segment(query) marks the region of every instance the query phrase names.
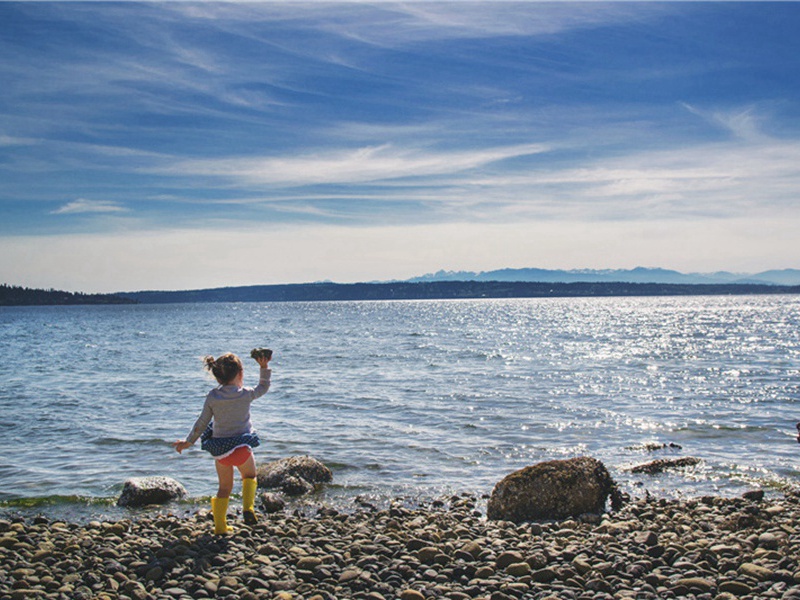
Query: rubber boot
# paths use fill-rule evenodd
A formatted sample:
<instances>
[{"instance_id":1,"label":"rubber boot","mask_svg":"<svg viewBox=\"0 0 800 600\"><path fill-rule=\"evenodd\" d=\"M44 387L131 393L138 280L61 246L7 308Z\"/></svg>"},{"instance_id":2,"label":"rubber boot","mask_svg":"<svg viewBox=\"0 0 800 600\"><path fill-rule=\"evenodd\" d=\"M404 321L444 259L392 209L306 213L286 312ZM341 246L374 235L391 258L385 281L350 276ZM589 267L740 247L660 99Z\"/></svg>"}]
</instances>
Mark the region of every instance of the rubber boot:
<instances>
[{"instance_id":1,"label":"rubber boot","mask_svg":"<svg viewBox=\"0 0 800 600\"><path fill-rule=\"evenodd\" d=\"M255 498L257 487L257 480L254 478L243 478L242 483L243 519L247 525L253 525L257 523L257 520L254 509Z\"/></svg>"},{"instance_id":2,"label":"rubber boot","mask_svg":"<svg viewBox=\"0 0 800 600\"><path fill-rule=\"evenodd\" d=\"M212 511L215 527L213 532L217 535L224 535L232 532L232 528L227 526L227 511L229 502L229 498L224 498L212 497L211 501Z\"/></svg>"}]
</instances>

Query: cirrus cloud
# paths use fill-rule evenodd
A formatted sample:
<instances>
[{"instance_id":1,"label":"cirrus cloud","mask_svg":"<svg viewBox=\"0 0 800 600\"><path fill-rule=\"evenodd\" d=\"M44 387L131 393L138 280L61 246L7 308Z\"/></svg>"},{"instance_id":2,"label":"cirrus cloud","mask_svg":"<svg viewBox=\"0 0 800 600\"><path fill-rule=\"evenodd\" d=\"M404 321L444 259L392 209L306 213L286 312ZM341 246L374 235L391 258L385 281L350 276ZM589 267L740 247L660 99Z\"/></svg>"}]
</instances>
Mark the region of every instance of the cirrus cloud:
<instances>
[{"instance_id":1,"label":"cirrus cloud","mask_svg":"<svg viewBox=\"0 0 800 600\"><path fill-rule=\"evenodd\" d=\"M101 200L92 200L79 198L64 205L52 211L51 214L61 215L66 214L97 213L114 213L127 212L130 210L116 202Z\"/></svg>"}]
</instances>

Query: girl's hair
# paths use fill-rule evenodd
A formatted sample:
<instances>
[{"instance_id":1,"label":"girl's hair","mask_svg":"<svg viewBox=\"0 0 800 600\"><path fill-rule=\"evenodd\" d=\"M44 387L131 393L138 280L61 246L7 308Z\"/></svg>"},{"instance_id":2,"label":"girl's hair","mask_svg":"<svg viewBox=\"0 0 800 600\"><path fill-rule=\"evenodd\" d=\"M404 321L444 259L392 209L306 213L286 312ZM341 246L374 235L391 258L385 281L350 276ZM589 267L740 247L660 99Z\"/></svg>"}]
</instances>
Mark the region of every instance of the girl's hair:
<instances>
[{"instance_id":1,"label":"girl's hair","mask_svg":"<svg viewBox=\"0 0 800 600\"><path fill-rule=\"evenodd\" d=\"M242 363L238 356L232 353L227 353L216 359L212 356L206 356L204 359L204 365L206 370L212 373L216 380L222 385L228 384L234 380L243 369Z\"/></svg>"}]
</instances>

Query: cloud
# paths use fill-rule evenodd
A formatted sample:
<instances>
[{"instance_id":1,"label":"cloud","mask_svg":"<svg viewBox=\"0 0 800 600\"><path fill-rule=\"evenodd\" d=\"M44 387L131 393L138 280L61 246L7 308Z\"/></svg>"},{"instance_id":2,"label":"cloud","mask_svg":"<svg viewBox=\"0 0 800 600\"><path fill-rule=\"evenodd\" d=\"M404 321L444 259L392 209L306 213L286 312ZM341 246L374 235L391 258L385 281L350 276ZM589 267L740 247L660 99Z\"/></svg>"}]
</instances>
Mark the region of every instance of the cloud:
<instances>
[{"instance_id":1,"label":"cloud","mask_svg":"<svg viewBox=\"0 0 800 600\"><path fill-rule=\"evenodd\" d=\"M51 214L61 215L64 214L101 213L113 213L128 212L129 209L116 202L100 200L90 200L81 198L74 201L70 202L51 212Z\"/></svg>"},{"instance_id":2,"label":"cloud","mask_svg":"<svg viewBox=\"0 0 800 600\"><path fill-rule=\"evenodd\" d=\"M26 138L10 136L8 135L0 134L0 147L7 146L19 146L34 145L39 141L31 138Z\"/></svg>"},{"instance_id":3,"label":"cloud","mask_svg":"<svg viewBox=\"0 0 800 600\"><path fill-rule=\"evenodd\" d=\"M420 177L458 173L504 160L546 152L548 148L544 145L532 144L458 151L437 151L398 147L388 144L384 145L283 157L239 157L178 161L168 167L154 168L154 172L188 176L205 176L220 177L240 182L245 185L264 184L279 186L297 186L327 184L355 184L410 177Z\"/></svg>"},{"instance_id":4,"label":"cloud","mask_svg":"<svg viewBox=\"0 0 800 600\"><path fill-rule=\"evenodd\" d=\"M724 110L705 110L686 103L681 103L689 112L700 117L707 122L740 139L755 142L759 142L767 139L761 128L764 119L759 113L756 106L748 106L744 108L739 108Z\"/></svg>"}]
</instances>

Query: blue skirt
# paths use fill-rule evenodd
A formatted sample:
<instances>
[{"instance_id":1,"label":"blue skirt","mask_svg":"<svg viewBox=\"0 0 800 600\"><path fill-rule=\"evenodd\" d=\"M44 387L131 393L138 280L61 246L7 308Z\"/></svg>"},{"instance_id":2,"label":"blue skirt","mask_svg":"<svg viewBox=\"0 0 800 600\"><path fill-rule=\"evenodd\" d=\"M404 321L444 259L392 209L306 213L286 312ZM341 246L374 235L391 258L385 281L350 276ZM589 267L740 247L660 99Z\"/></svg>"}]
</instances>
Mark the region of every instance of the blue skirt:
<instances>
[{"instance_id":1,"label":"blue skirt","mask_svg":"<svg viewBox=\"0 0 800 600\"><path fill-rule=\"evenodd\" d=\"M201 441L201 449L208 452L216 458L222 458L240 446L248 446L251 448L257 448L260 444L260 439L255 431L231 437L224 437L216 438L212 437L213 431L213 424L209 424L207 428L200 437Z\"/></svg>"}]
</instances>

